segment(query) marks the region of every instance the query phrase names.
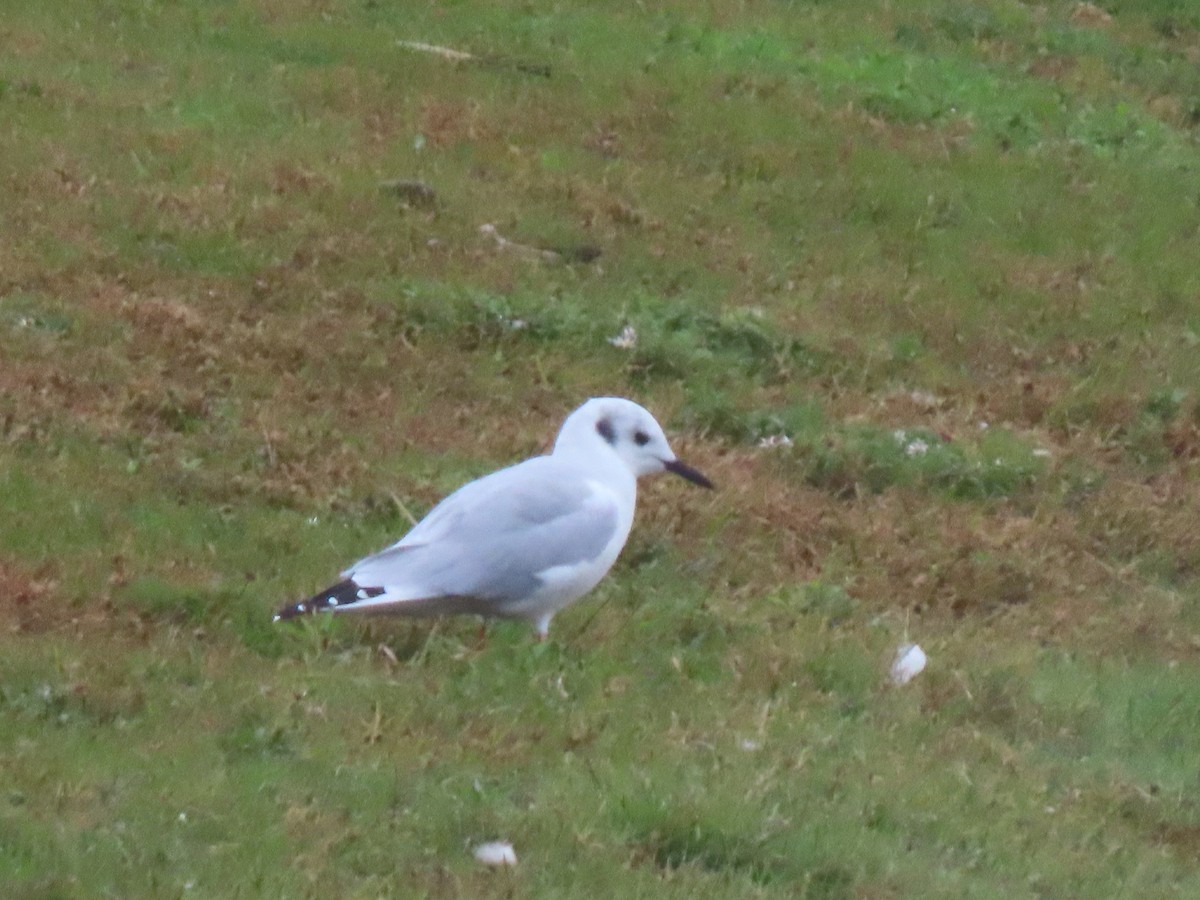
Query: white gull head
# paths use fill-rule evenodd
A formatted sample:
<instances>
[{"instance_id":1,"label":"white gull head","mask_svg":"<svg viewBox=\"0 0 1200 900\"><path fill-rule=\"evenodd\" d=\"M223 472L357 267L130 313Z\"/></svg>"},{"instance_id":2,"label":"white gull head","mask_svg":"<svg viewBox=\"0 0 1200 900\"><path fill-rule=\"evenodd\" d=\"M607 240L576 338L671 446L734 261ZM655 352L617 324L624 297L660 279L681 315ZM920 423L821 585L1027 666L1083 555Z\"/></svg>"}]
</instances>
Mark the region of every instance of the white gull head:
<instances>
[{"instance_id":1,"label":"white gull head","mask_svg":"<svg viewBox=\"0 0 1200 900\"><path fill-rule=\"evenodd\" d=\"M561 428L554 446L553 455L579 455L594 459L605 454L615 455L636 478L669 470L703 487L712 488L712 483L698 471L681 462L671 448L661 426L645 408L630 400L616 397L602 397L588 400L568 417Z\"/></svg>"}]
</instances>

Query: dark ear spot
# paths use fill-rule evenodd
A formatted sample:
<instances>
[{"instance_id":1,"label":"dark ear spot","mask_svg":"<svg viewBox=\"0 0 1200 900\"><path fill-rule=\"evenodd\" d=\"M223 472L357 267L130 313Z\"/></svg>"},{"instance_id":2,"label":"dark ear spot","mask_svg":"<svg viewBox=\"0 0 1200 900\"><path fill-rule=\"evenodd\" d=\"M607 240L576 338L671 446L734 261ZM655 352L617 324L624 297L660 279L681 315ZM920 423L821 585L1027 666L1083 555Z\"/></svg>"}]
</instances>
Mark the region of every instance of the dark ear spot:
<instances>
[{"instance_id":1,"label":"dark ear spot","mask_svg":"<svg viewBox=\"0 0 1200 900\"><path fill-rule=\"evenodd\" d=\"M605 441L611 445L614 445L616 441L616 435L611 420L604 418L598 421L596 425L596 430Z\"/></svg>"}]
</instances>

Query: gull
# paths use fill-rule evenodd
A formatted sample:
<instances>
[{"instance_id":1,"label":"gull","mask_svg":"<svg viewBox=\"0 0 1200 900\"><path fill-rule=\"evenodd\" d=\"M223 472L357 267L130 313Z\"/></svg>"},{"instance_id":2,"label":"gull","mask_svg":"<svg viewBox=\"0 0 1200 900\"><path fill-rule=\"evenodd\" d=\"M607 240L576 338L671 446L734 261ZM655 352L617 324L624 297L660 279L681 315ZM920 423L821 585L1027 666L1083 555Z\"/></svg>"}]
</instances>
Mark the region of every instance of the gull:
<instances>
[{"instance_id":1,"label":"gull","mask_svg":"<svg viewBox=\"0 0 1200 900\"><path fill-rule=\"evenodd\" d=\"M657 420L644 407L621 397L592 398L566 417L551 452L497 471L466 484L440 502L397 543L344 569L337 583L306 600L285 606L274 616L275 622L321 611L389 613L412 615L470 614L529 621L544 640L554 614L591 591L611 568L625 543L633 523L638 477L667 471L708 489L714 486L702 473L678 460Z\"/></svg>"}]
</instances>

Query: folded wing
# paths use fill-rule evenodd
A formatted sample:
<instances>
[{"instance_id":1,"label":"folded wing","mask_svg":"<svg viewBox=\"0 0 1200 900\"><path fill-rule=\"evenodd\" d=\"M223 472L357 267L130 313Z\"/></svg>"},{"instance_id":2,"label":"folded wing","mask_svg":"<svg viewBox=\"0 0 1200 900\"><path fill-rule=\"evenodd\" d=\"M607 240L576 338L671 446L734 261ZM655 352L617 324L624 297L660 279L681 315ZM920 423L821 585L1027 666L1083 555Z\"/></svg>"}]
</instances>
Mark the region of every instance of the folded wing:
<instances>
[{"instance_id":1,"label":"folded wing","mask_svg":"<svg viewBox=\"0 0 1200 900\"><path fill-rule=\"evenodd\" d=\"M471 482L441 502L397 544L362 560L343 572L343 581L305 601L285 607L276 618L286 618L323 609L341 611L366 610L437 614L460 612L505 615L506 608L534 594L543 583L539 575L557 567L578 565L600 557L618 529L618 502L613 494L596 482L581 479L568 465L551 457L539 457Z\"/></svg>"}]
</instances>

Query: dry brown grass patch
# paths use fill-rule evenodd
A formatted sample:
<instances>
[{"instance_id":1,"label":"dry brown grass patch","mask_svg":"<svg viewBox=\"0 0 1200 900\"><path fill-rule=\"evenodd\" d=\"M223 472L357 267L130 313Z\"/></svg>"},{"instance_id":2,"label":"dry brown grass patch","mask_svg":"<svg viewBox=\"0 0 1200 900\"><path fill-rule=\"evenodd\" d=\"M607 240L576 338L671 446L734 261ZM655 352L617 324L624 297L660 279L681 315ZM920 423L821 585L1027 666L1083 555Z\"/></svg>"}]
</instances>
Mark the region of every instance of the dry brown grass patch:
<instances>
[{"instance_id":1,"label":"dry brown grass patch","mask_svg":"<svg viewBox=\"0 0 1200 900\"><path fill-rule=\"evenodd\" d=\"M112 623L113 611L111 603L100 597L95 597L85 604L75 604L68 600L62 592L58 575L53 566L47 564L33 570L11 560L0 557L0 631L15 635L39 635L51 632L82 632L104 627Z\"/></svg>"}]
</instances>

